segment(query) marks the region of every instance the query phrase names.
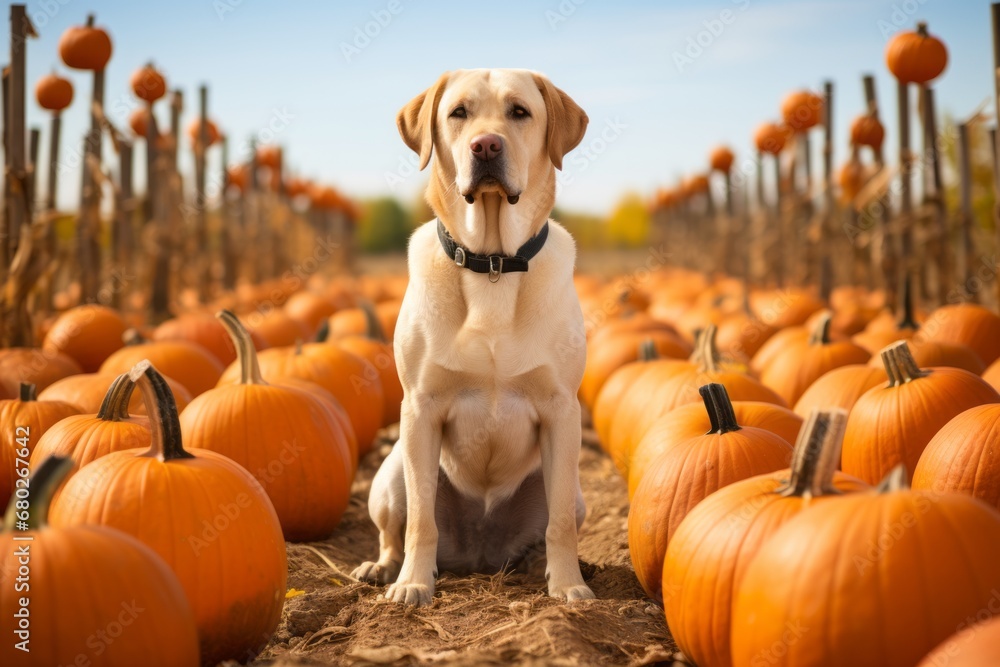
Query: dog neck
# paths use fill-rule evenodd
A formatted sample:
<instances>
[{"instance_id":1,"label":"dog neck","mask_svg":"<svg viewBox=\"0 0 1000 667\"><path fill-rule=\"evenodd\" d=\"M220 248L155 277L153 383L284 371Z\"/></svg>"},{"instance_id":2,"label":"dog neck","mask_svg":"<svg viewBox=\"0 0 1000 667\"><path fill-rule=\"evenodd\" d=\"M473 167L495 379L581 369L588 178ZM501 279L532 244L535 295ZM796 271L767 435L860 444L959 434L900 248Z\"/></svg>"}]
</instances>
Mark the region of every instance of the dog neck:
<instances>
[{"instance_id":1,"label":"dog neck","mask_svg":"<svg viewBox=\"0 0 1000 667\"><path fill-rule=\"evenodd\" d=\"M532 237L538 233L547 220L554 201L554 169L546 177L553 182L537 190L551 195L540 198L522 196L517 204L509 204L502 192L487 192L476 195L475 201L471 205L456 192L456 188L446 186L436 169L428 188L427 198L430 205L449 233L457 243L473 253L483 255L501 254L511 256Z\"/></svg>"}]
</instances>

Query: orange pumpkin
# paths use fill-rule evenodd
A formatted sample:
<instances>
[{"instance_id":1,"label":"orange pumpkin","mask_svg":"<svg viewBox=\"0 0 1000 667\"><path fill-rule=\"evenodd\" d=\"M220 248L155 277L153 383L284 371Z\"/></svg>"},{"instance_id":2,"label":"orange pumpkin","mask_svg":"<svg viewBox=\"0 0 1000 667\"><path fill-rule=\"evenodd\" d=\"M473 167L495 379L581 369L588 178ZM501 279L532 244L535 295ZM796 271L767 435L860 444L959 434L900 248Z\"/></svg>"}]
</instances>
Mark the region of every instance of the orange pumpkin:
<instances>
[{"instance_id":1,"label":"orange pumpkin","mask_svg":"<svg viewBox=\"0 0 1000 667\"><path fill-rule=\"evenodd\" d=\"M592 408L602 387L615 370L626 364L638 359L640 345L648 340L655 346L658 357L666 358L683 359L691 354L691 347L676 335L665 331L648 331L615 335L605 334L587 346L586 367L579 393L581 399L586 406Z\"/></svg>"},{"instance_id":2,"label":"orange pumpkin","mask_svg":"<svg viewBox=\"0 0 1000 667\"><path fill-rule=\"evenodd\" d=\"M680 406L659 417L651 426L633 450L628 477L629 498L633 496L648 468L662 452L689 439L709 432L711 425L710 416L706 411L703 404L699 402ZM795 442L804 419L787 408L775 404L751 401L732 401L736 422L742 426L764 429L777 435L787 442Z\"/></svg>"},{"instance_id":3,"label":"orange pumpkin","mask_svg":"<svg viewBox=\"0 0 1000 667\"><path fill-rule=\"evenodd\" d=\"M67 66L75 69L97 71L104 70L112 54L112 44L108 33L102 29L94 26L95 18L92 14L87 16L87 23L83 26L74 26L67 29L60 38L58 47L60 57Z\"/></svg>"},{"instance_id":4,"label":"orange pumpkin","mask_svg":"<svg viewBox=\"0 0 1000 667\"><path fill-rule=\"evenodd\" d=\"M5 507L15 487L16 481L19 477L19 467L27 470L29 457L39 439L57 422L80 412L75 406L59 401L38 400L35 393L35 386L28 383L22 383L19 399L0 400L0 470L0 507ZM18 457L17 452L25 453Z\"/></svg>"},{"instance_id":5,"label":"orange pumpkin","mask_svg":"<svg viewBox=\"0 0 1000 667\"><path fill-rule=\"evenodd\" d=\"M373 445L376 433L382 425L384 406L384 396L378 370L366 360L342 348L324 343L314 343L303 346L267 349L259 353L257 357L262 374L273 382L280 384L284 378L295 378L317 384L331 393L348 413L356 437L360 455L367 453ZM240 382L243 368L237 362L227 368L217 384L223 386Z\"/></svg>"},{"instance_id":6,"label":"orange pumpkin","mask_svg":"<svg viewBox=\"0 0 1000 667\"><path fill-rule=\"evenodd\" d=\"M384 410L383 415L383 426L399 423L403 391L394 358L394 348L387 342L373 305L368 302L362 302L361 306L365 313L368 324L368 330L365 336L348 336L337 339L332 343L368 361L378 372L383 391ZM319 338L320 342L325 341L325 337ZM327 325L325 321L321 329Z\"/></svg>"},{"instance_id":7,"label":"orange pumpkin","mask_svg":"<svg viewBox=\"0 0 1000 667\"><path fill-rule=\"evenodd\" d=\"M339 422L320 399L299 388L271 385L263 380L249 333L231 312L223 311L218 315L233 337L239 356L239 383L222 385L197 397L179 418L183 437L190 447L208 449L231 458L252 473L264 488L273 503L286 540L311 541L327 538L338 523L348 503L355 456Z\"/></svg>"},{"instance_id":8,"label":"orange pumpkin","mask_svg":"<svg viewBox=\"0 0 1000 667\"><path fill-rule=\"evenodd\" d=\"M774 533L786 522L809 507L844 493L865 489L867 485L837 471L846 413L836 410L812 413L796 442L790 469L757 476L730 484L710 496L692 510L679 526L666 550L662 576L665 615L672 636L686 656L700 665L731 665L730 644L733 598L752 559Z\"/></svg>"},{"instance_id":9,"label":"orange pumpkin","mask_svg":"<svg viewBox=\"0 0 1000 667\"><path fill-rule=\"evenodd\" d=\"M934 435L920 456L913 474L913 488L937 492L963 492L974 496L995 507L1000 509L1000 453L996 450L1000 437L1000 404L987 404L971 408L955 416Z\"/></svg>"},{"instance_id":10,"label":"orange pumpkin","mask_svg":"<svg viewBox=\"0 0 1000 667\"><path fill-rule=\"evenodd\" d=\"M130 78L130 85L133 92L138 98L145 101L150 104L163 97L166 93L166 82L161 73L156 70L151 62L135 71Z\"/></svg>"},{"instance_id":11,"label":"orange pumpkin","mask_svg":"<svg viewBox=\"0 0 1000 667\"><path fill-rule=\"evenodd\" d=\"M312 338L318 330L321 323L335 313L335 306L331 301L320 295L309 291L300 291L290 296L284 307L285 313L300 324L307 332L307 339Z\"/></svg>"},{"instance_id":12,"label":"orange pumpkin","mask_svg":"<svg viewBox=\"0 0 1000 667\"><path fill-rule=\"evenodd\" d=\"M116 378L116 374L99 372L73 375L53 383L39 394L40 399L46 401L61 401L72 405L77 408L77 413L92 414L99 412L108 388ZM191 393L182 385L176 381L164 376L173 394L179 411L183 410L192 399ZM136 415L145 415L145 406L140 394L133 393L128 406L128 413Z\"/></svg>"},{"instance_id":13,"label":"orange pumpkin","mask_svg":"<svg viewBox=\"0 0 1000 667\"><path fill-rule=\"evenodd\" d=\"M921 332L929 340L963 344L972 348L988 366L1000 357L1000 316L979 305L963 303L943 306L934 311L923 324Z\"/></svg>"},{"instance_id":14,"label":"orange pumpkin","mask_svg":"<svg viewBox=\"0 0 1000 667\"><path fill-rule=\"evenodd\" d=\"M719 146L712 150L709 157L709 161L711 169L718 172L727 173L731 170L735 157L731 149L725 146Z\"/></svg>"},{"instance_id":15,"label":"orange pumpkin","mask_svg":"<svg viewBox=\"0 0 1000 667\"><path fill-rule=\"evenodd\" d=\"M124 345L123 336L128 328L124 320L115 310L99 305L84 305L72 308L59 316L46 335L42 346L43 350L63 353L74 359L85 372L95 372L109 356Z\"/></svg>"},{"instance_id":16,"label":"orange pumpkin","mask_svg":"<svg viewBox=\"0 0 1000 667\"><path fill-rule=\"evenodd\" d=\"M992 618L984 621L979 614L976 618L980 623L969 626L962 624L963 629L945 641L920 662L917 667L994 667L1000 663L1000 618L991 613Z\"/></svg>"},{"instance_id":17,"label":"orange pumpkin","mask_svg":"<svg viewBox=\"0 0 1000 667\"><path fill-rule=\"evenodd\" d=\"M897 80L903 83L925 84L939 76L947 66L948 56L947 48L941 40L929 34L926 23L919 22L915 31L903 31L895 35L887 44L885 54L887 66Z\"/></svg>"},{"instance_id":18,"label":"orange pumpkin","mask_svg":"<svg viewBox=\"0 0 1000 667\"><path fill-rule=\"evenodd\" d=\"M781 110L783 120L786 126L797 132L806 131L822 123L824 108L823 98L807 89L791 93L782 101Z\"/></svg>"},{"instance_id":19,"label":"orange pumpkin","mask_svg":"<svg viewBox=\"0 0 1000 667\"><path fill-rule=\"evenodd\" d=\"M36 82L35 92L36 100L39 106L47 110L53 111L57 114L67 107L72 103L74 92L72 82L53 73L42 77Z\"/></svg>"},{"instance_id":20,"label":"orange pumpkin","mask_svg":"<svg viewBox=\"0 0 1000 667\"><path fill-rule=\"evenodd\" d=\"M151 667L197 667L199 663L197 629L192 611L178 580L163 559L145 545L121 531L97 525L85 525L66 528L47 525L51 497L72 466L68 460L53 457L34 469L25 517L28 530L14 530L18 512L12 504L0 536L0 580L11 590L0 597L0 627L6 639L0 645L0 663L7 665L89 665L93 667L116 667L124 665L147 665ZM19 570L25 567L20 551L30 550L30 588L13 595ZM30 629L27 637L18 635L17 616L25 596L29 601ZM30 654L15 647L23 639L30 639Z\"/></svg>"},{"instance_id":21,"label":"orange pumpkin","mask_svg":"<svg viewBox=\"0 0 1000 667\"><path fill-rule=\"evenodd\" d=\"M131 344L111 355L100 368L101 373L119 373L126 372L141 360L148 359L166 374L180 382L194 397L216 385L223 371L223 367L215 356L198 344L184 340L162 340L156 342Z\"/></svg>"},{"instance_id":22,"label":"orange pumpkin","mask_svg":"<svg viewBox=\"0 0 1000 667\"><path fill-rule=\"evenodd\" d=\"M51 349L43 350L32 348L8 348L0 350L0 399L14 398L19 396L20 384L26 382L34 385L40 390L63 378L83 372L78 363L66 355Z\"/></svg>"},{"instance_id":23,"label":"orange pumpkin","mask_svg":"<svg viewBox=\"0 0 1000 667\"><path fill-rule=\"evenodd\" d=\"M786 288L779 290L771 290L754 292L750 294L749 301L752 310L759 320L780 329L805 324L811 316L825 308L824 302L818 298L812 290L807 288Z\"/></svg>"},{"instance_id":24,"label":"orange pumpkin","mask_svg":"<svg viewBox=\"0 0 1000 667\"><path fill-rule=\"evenodd\" d=\"M992 363L982 374L982 378L992 386L1000 391L1000 359Z\"/></svg>"},{"instance_id":25,"label":"orange pumpkin","mask_svg":"<svg viewBox=\"0 0 1000 667\"><path fill-rule=\"evenodd\" d=\"M647 595L660 600L664 555L673 536L684 517L708 495L730 484L753 476L776 471L789 466L792 447L778 435L764 429L739 426L725 388L720 383L701 387L700 392L711 421L710 431L665 449L648 468L633 496L628 519L628 539L631 558L636 575Z\"/></svg>"},{"instance_id":26,"label":"orange pumpkin","mask_svg":"<svg viewBox=\"0 0 1000 667\"><path fill-rule=\"evenodd\" d=\"M870 365L851 364L832 369L821 376L806 389L794 406L794 412L804 419L815 409L839 408L849 412L860 397L870 389L886 382L887 377L881 364L877 368Z\"/></svg>"},{"instance_id":27,"label":"orange pumpkin","mask_svg":"<svg viewBox=\"0 0 1000 667\"><path fill-rule=\"evenodd\" d=\"M788 128L778 124L767 122L762 124L755 130L754 137L754 143L759 152L774 155L778 155L783 150L788 138L789 132Z\"/></svg>"},{"instance_id":28,"label":"orange pumpkin","mask_svg":"<svg viewBox=\"0 0 1000 667\"><path fill-rule=\"evenodd\" d=\"M764 658L772 667L826 667L832 665L876 665L883 667L910 667L970 618L994 603L1000 580L995 554L1000 553L1000 512L964 494L935 495L905 488L905 471L897 469L877 492L856 493L817 504L787 521L762 547L746 569L733 607L731 643L734 665L752 665Z\"/></svg>"},{"instance_id":29,"label":"orange pumpkin","mask_svg":"<svg viewBox=\"0 0 1000 667\"><path fill-rule=\"evenodd\" d=\"M247 326L256 338L263 341L265 347L280 347L293 345L298 341L308 340L311 332L297 320L288 315L283 309L274 308L262 313L256 312L249 314L245 319Z\"/></svg>"},{"instance_id":30,"label":"orange pumpkin","mask_svg":"<svg viewBox=\"0 0 1000 667\"><path fill-rule=\"evenodd\" d=\"M877 151L881 149L884 139L885 132L883 126L876 115L869 113L857 116L852 122L850 128L850 141L853 146L866 146L874 149Z\"/></svg>"},{"instance_id":31,"label":"orange pumpkin","mask_svg":"<svg viewBox=\"0 0 1000 667\"><path fill-rule=\"evenodd\" d=\"M862 190L874 173L865 165L861 161L855 153L850 160L845 163L838 172L837 179L841 193L840 200L843 205L847 206L851 204Z\"/></svg>"},{"instance_id":32,"label":"orange pumpkin","mask_svg":"<svg viewBox=\"0 0 1000 667\"><path fill-rule=\"evenodd\" d=\"M941 341L925 340L919 333L910 340L911 352L919 367L929 367L946 366L963 369L980 376L986 369L986 366L976 352L966 345ZM875 364L871 360L869 364Z\"/></svg>"},{"instance_id":33,"label":"orange pumpkin","mask_svg":"<svg viewBox=\"0 0 1000 667\"><path fill-rule=\"evenodd\" d=\"M31 467L38 467L50 456L66 457L73 462L72 473L93 461L114 452L139 447L148 447L150 440L149 418L142 416L130 416L127 408L135 386L125 374L117 377L108 389L103 404L97 414L82 414L66 417L50 427L38 441L31 456Z\"/></svg>"},{"instance_id":34,"label":"orange pumpkin","mask_svg":"<svg viewBox=\"0 0 1000 667\"><path fill-rule=\"evenodd\" d=\"M699 387L706 383L718 383L724 385L732 398L739 401L759 401L784 406L785 402L772 390L762 384L742 370L722 360L715 346L715 326L711 325L702 332L690 361L663 360L648 365L645 373L636 379L623 397L614 416L610 434L609 453L624 477L628 478L632 452L658 418L678 406L699 400Z\"/></svg>"},{"instance_id":35,"label":"orange pumpkin","mask_svg":"<svg viewBox=\"0 0 1000 667\"><path fill-rule=\"evenodd\" d=\"M80 470L65 486L51 509L51 521L54 526L100 525L116 528L135 537L158 553L177 575L191 605L197 624L203 665L241 658L264 647L278 623L286 591L287 567L285 545L276 513L263 489L248 472L228 458L207 450L188 452L183 447L177 413L169 388L153 367L144 360L128 375L130 381L140 385L150 418L152 437L147 447L114 453Z\"/></svg>"},{"instance_id":36,"label":"orange pumpkin","mask_svg":"<svg viewBox=\"0 0 1000 667\"><path fill-rule=\"evenodd\" d=\"M592 414L594 428L598 436L600 444L605 451L609 451L614 417L622 400L634 381L646 371L645 364L659 358L654 342L650 341L640 343L637 360L624 365L613 372L602 386L594 403Z\"/></svg>"},{"instance_id":37,"label":"orange pumpkin","mask_svg":"<svg viewBox=\"0 0 1000 667\"><path fill-rule=\"evenodd\" d=\"M202 124L200 118L196 118L187 126L187 134L189 139L197 150L201 143L201 136ZM209 147L217 143L221 140L221 134L217 126L213 121L206 119L205 124L207 140L207 144Z\"/></svg>"},{"instance_id":38,"label":"orange pumpkin","mask_svg":"<svg viewBox=\"0 0 1000 667\"><path fill-rule=\"evenodd\" d=\"M278 169L281 165L281 148L276 145L264 145L256 147L256 161L257 165L273 169Z\"/></svg>"},{"instance_id":39,"label":"orange pumpkin","mask_svg":"<svg viewBox=\"0 0 1000 667\"><path fill-rule=\"evenodd\" d=\"M214 317L206 313L185 314L166 321L159 325L153 333L153 341L184 340L195 343L208 351L219 360L220 364L224 367L234 362L237 356L232 342L224 326ZM255 349L265 349L267 345L263 338L251 331ZM161 370L161 366L151 359L157 368Z\"/></svg>"},{"instance_id":40,"label":"orange pumpkin","mask_svg":"<svg viewBox=\"0 0 1000 667\"><path fill-rule=\"evenodd\" d=\"M946 367L922 369L917 366L904 340L885 348L880 355L889 380L885 385L873 388L858 398L849 416L843 451L843 471L875 484L901 462L909 475L915 469L918 459L929 441L951 418L968 409L980 405L1000 402L1000 394L979 377L964 370Z\"/></svg>"},{"instance_id":41,"label":"orange pumpkin","mask_svg":"<svg viewBox=\"0 0 1000 667\"><path fill-rule=\"evenodd\" d=\"M826 315L819 320L811 332L808 340L790 344L767 365L760 374L761 382L772 389L790 405L794 405L809 386L825 373L835 368L850 364L861 364L868 361L870 354L859 346L849 341L833 341L830 337L830 326L833 312L827 311Z\"/></svg>"}]
</instances>

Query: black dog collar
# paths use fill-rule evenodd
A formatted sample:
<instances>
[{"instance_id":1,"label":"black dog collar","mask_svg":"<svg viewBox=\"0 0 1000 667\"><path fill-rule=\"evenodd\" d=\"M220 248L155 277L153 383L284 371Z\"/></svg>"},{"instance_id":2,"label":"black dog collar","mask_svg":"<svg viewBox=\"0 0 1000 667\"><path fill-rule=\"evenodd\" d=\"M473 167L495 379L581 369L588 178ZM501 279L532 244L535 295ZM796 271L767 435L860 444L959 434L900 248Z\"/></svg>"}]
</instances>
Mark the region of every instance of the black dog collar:
<instances>
[{"instance_id":1,"label":"black dog collar","mask_svg":"<svg viewBox=\"0 0 1000 667\"><path fill-rule=\"evenodd\" d=\"M487 273L491 282L498 282L501 273L528 271L528 263L543 247L547 239L549 224L545 223L538 233L519 248L514 256L500 255L479 255L471 252L456 243L439 219L437 229L440 241L445 253L460 267L468 269L476 273Z\"/></svg>"}]
</instances>

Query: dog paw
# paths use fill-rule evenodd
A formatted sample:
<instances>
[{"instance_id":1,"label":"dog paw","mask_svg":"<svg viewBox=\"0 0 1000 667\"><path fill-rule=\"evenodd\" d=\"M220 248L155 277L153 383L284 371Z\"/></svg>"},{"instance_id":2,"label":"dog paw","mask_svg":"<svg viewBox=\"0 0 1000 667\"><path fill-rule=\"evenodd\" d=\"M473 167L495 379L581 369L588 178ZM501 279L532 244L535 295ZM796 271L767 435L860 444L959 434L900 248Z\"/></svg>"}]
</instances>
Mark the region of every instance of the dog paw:
<instances>
[{"instance_id":1,"label":"dog paw","mask_svg":"<svg viewBox=\"0 0 1000 667\"><path fill-rule=\"evenodd\" d=\"M549 596L555 598L572 602L576 600L594 599L595 595L586 584L580 583L578 584L563 586L549 586Z\"/></svg>"},{"instance_id":2,"label":"dog paw","mask_svg":"<svg viewBox=\"0 0 1000 667\"><path fill-rule=\"evenodd\" d=\"M407 583L398 582L391 585L387 590L384 596L385 598L394 602L418 606L425 606L431 604L434 591L434 587L423 584Z\"/></svg>"},{"instance_id":3,"label":"dog paw","mask_svg":"<svg viewBox=\"0 0 1000 667\"><path fill-rule=\"evenodd\" d=\"M352 572L352 576L360 581L372 584L387 584L393 582L398 575L400 568L400 564L395 562L384 564L369 561L364 563Z\"/></svg>"}]
</instances>

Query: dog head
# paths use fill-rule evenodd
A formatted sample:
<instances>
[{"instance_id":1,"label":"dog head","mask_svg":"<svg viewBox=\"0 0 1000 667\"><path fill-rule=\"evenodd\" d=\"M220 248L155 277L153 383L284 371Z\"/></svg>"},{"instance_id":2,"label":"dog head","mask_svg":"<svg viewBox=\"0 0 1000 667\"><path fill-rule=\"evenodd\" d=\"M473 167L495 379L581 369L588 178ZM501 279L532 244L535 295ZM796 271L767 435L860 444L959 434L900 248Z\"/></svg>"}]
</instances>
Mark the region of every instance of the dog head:
<instances>
[{"instance_id":1,"label":"dog head","mask_svg":"<svg viewBox=\"0 0 1000 667\"><path fill-rule=\"evenodd\" d=\"M546 218L554 203L555 189L554 168L562 169L562 158L582 140L588 121L587 115L571 98L540 74L525 70L499 69L477 69L446 73L433 85L415 98L398 113L397 124L404 142L420 156L420 168L424 169L435 157L427 199L437 215L451 229L458 219L469 218L464 211L489 195L496 195L503 206L520 206L523 213L520 217L536 222Z\"/></svg>"}]
</instances>

